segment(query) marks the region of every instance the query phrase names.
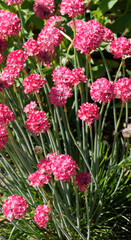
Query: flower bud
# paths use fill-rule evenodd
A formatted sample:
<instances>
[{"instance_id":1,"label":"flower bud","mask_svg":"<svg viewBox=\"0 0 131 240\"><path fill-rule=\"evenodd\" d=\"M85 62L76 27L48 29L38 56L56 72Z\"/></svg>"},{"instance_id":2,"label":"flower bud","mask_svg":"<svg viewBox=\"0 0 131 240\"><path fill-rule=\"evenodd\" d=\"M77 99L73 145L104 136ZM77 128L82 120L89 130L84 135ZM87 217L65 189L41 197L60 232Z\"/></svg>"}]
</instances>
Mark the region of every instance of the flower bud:
<instances>
[{"instance_id":1,"label":"flower bud","mask_svg":"<svg viewBox=\"0 0 131 240\"><path fill-rule=\"evenodd\" d=\"M41 146L35 146L34 150L34 154L39 155L41 155L43 151Z\"/></svg>"}]
</instances>

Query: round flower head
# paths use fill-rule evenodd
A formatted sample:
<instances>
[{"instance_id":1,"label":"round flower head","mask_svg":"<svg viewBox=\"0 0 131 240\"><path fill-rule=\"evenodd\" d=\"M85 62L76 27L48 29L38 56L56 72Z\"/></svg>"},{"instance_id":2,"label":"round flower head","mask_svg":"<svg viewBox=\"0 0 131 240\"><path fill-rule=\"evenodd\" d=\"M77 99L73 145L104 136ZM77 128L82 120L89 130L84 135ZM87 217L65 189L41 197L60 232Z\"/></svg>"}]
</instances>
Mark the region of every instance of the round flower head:
<instances>
[{"instance_id":1,"label":"round flower head","mask_svg":"<svg viewBox=\"0 0 131 240\"><path fill-rule=\"evenodd\" d=\"M45 27L47 28L43 28L41 32L39 33L38 40L38 44L41 48L48 49L53 49L55 47L59 46L59 45L63 39L63 37L59 30L60 29L58 29L55 27L47 27L49 28Z\"/></svg>"},{"instance_id":2,"label":"round flower head","mask_svg":"<svg viewBox=\"0 0 131 240\"><path fill-rule=\"evenodd\" d=\"M28 204L27 204L25 199L23 197L15 195L11 195L13 196L8 197L5 201L2 207L3 215L10 221L14 220L13 219L13 217L17 219L19 219L25 216L26 214L26 209L28 206Z\"/></svg>"},{"instance_id":3,"label":"round flower head","mask_svg":"<svg viewBox=\"0 0 131 240\"><path fill-rule=\"evenodd\" d=\"M70 82L69 78L70 80L71 71L70 69L66 67L61 66L57 68L53 71L52 78L53 76L53 80L55 83L55 85L62 84L70 85L69 84L69 80Z\"/></svg>"},{"instance_id":4,"label":"round flower head","mask_svg":"<svg viewBox=\"0 0 131 240\"><path fill-rule=\"evenodd\" d=\"M41 19L46 19L50 18L53 14L55 9L54 0L45 0L47 1L43 0L35 0L33 9L37 17Z\"/></svg>"},{"instance_id":5,"label":"round flower head","mask_svg":"<svg viewBox=\"0 0 131 240\"><path fill-rule=\"evenodd\" d=\"M102 78L98 79L91 85L91 89L90 94L92 99L97 102L102 103L100 102L107 103L111 101L111 100L115 98L114 91L114 86L112 81L109 81L105 78Z\"/></svg>"},{"instance_id":6,"label":"round flower head","mask_svg":"<svg viewBox=\"0 0 131 240\"><path fill-rule=\"evenodd\" d=\"M124 37L120 37L116 39L111 43L110 48L110 52L113 54L114 58L118 58L116 59L120 58L124 59L126 57L131 56L131 41Z\"/></svg>"},{"instance_id":7,"label":"round flower head","mask_svg":"<svg viewBox=\"0 0 131 240\"><path fill-rule=\"evenodd\" d=\"M108 28L104 28L104 33L103 40L107 42L112 42L114 40L114 36L113 32L109 29Z\"/></svg>"},{"instance_id":8,"label":"round flower head","mask_svg":"<svg viewBox=\"0 0 131 240\"><path fill-rule=\"evenodd\" d=\"M28 180L32 182L29 184L35 187L41 187L45 184L48 184L49 181L51 181L51 175L45 174L44 174L42 170L37 170L36 172L32 173L28 176Z\"/></svg>"},{"instance_id":9,"label":"round flower head","mask_svg":"<svg viewBox=\"0 0 131 240\"><path fill-rule=\"evenodd\" d=\"M16 70L8 66L4 68L4 70L0 75L0 77L1 89L5 88L9 88L13 83L15 78L16 79L19 75L19 71Z\"/></svg>"},{"instance_id":10,"label":"round flower head","mask_svg":"<svg viewBox=\"0 0 131 240\"><path fill-rule=\"evenodd\" d=\"M85 5L83 0L71 0L73 1L67 0L62 0L61 4L60 5L60 11L61 15L63 15L68 14L70 18L71 17L75 17L81 15L79 14L83 15L85 11Z\"/></svg>"},{"instance_id":11,"label":"round flower head","mask_svg":"<svg viewBox=\"0 0 131 240\"><path fill-rule=\"evenodd\" d=\"M31 56L39 54L40 47L38 45L37 41L34 39L29 39L28 41L24 43L23 47L27 53L28 56Z\"/></svg>"},{"instance_id":12,"label":"round flower head","mask_svg":"<svg viewBox=\"0 0 131 240\"><path fill-rule=\"evenodd\" d=\"M22 50L15 50L11 52L10 52L7 57L7 66L11 67L12 68L18 72L19 71L23 70L26 65L26 63L25 63L27 58L27 54Z\"/></svg>"},{"instance_id":13,"label":"round flower head","mask_svg":"<svg viewBox=\"0 0 131 240\"><path fill-rule=\"evenodd\" d=\"M78 111L77 116L89 126L93 123L95 118L96 118L98 121L100 117L99 108L99 107L93 103L90 103L86 102L88 103L83 103L80 107L80 109Z\"/></svg>"},{"instance_id":14,"label":"round flower head","mask_svg":"<svg viewBox=\"0 0 131 240\"><path fill-rule=\"evenodd\" d=\"M4 36L0 34L0 52L2 52L6 49L7 45L7 41L5 37Z\"/></svg>"},{"instance_id":15,"label":"round flower head","mask_svg":"<svg viewBox=\"0 0 131 240\"><path fill-rule=\"evenodd\" d=\"M62 30L64 29L60 26L61 24L61 20L62 22L61 17L62 16L53 16L51 17L47 20L45 25L44 28L45 29L51 27L55 27Z\"/></svg>"},{"instance_id":16,"label":"round flower head","mask_svg":"<svg viewBox=\"0 0 131 240\"><path fill-rule=\"evenodd\" d=\"M54 161L55 161L57 157L57 153L55 152L47 154L47 156L43 159L39 161L41 162L37 164L37 167L40 169L38 170L42 170L43 173L50 174L52 173L52 165Z\"/></svg>"},{"instance_id":17,"label":"round flower head","mask_svg":"<svg viewBox=\"0 0 131 240\"><path fill-rule=\"evenodd\" d=\"M37 105L35 101L31 101L30 104L26 105L23 110L24 112L28 114L33 111L37 111L38 109Z\"/></svg>"},{"instance_id":18,"label":"round flower head","mask_svg":"<svg viewBox=\"0 0 131 240\"><path fill-rule=\"evenodd\" d=\"M84 191L85 192L87 188L87 187L91 182L91 174L86 172L79 172L81 173L77 173L77 176L76 174L74 181L73 179L73 183L76 187L77 185L77 187L80 191Z\"/></svg>"},{"instance_id":19,"label":"round flower head","mask_svg":"<svg viewBox=\"0 0 131 240\"><path fill-rule=\"evenodd\" d=\"M131 128L126 128L122 129L122 134L124 138L131 138Z\"/></svg>"},{"instance_id":20,"label":"round flower head","mask_svg":"<svg viewBox=\"0 0 131 240\"><path fill-rule=\"evenodd\" d=\"M8 140L7 129L4 129L6 128L1 125L3 124L0 124L0 149L3 148L3 147Z\"/></svg>"},{"instance_id":21,"label":"round flower head","mask_svg":"<svg viewBox=\"0 0 131 240\"><path fill-rule=\"evenodd\" d=\"M79 30L74 39L74 48L75 48L79 51L81 51L81 53L90 54L91 51L96 50L96 49L103 40L104 29L102 25L98 22L94 20L91 20L87 22L85 26L85 24L83 24L83 27Z\"/></svg>"},{"instance_id":22,"label":"round flower head","mask_svg":"<svg viewBox=\"0 0 131 240\"><path fill-rule=\"evenodd\" d=\"M49 215L50 211L48 207L48 205L39 205L36 209L34 217L34 219L38 226L41 227L46 228L48 220L49 220Z\"/></svg>"},{"instance_id":23,"label":"round flower head","mask_svg":"<svg viewBox=\"0 0 131 240\"><path fill-rule=\"evenodd\" d=\"M3 104L0 104L0 124L3 124L1 125L6 126L9 122L9 121L13 122L15 119L14 113L8 108L9 107Z\"/></svg>"},{"instance_id":24,"label":"round flower head","mask_svg":"<svg viewBox=\"0 0 131 240\"><path fill-rule=\"evenodd\" d=\"M53 174L55 175L56 179L63 181L69 181L71 178L71 176L75 176L76 172L76 170L78 167L78 165L76 163L69 155L59 154L54 162L53 161L52 168Z\"/></svg>"},{"instance_id":25,"label":"round flower head","mask_svg":"<svg viewBox=\"0 0 131 240\"><path fill-rule=\"evenodd\" d=\"M9 5L14 5L14 4L18 5L22 4L24 0L5 0L5 4L6 3Z\"/></svg>"},{"instance_id":26,"label":"round flower head","mask_svg":"<svg viewBox=\"0 0 131 240\"><path fill-rule=\"evenodd\" d=\"M71 73L70 82L71 83L70 86L73 86L71 85L77 86L80 82L84 82L84 83L88 80L84 74L83 75L84 71L84 68L74 69L76 68L72 69Z\"/></svg>"},{"instance_id":27,"label":"round flower head","mask_svg":"<svg viewBox=\"0 0 131 240\"><path fill-rule=\"evenodd\" d=\"M83 20L76 19L75 22L76 33L78 33L80 29L84 26L86 27L87 22L86 22ZM69 23L69 27L71 27L73 31L73 21L72 21Z\"/></svg>"},{"instance_id":28,"label":"round flower head","mask_svg":"<svg viewBox=\"0 0 131 240\"><path fill-rule=\"evenodd\" d=\"M72 96L73 95L72 91L70 87L63 84L60 84L56 85L57 86L51 88L50 92L49 97L51 104L54 104L55 108L57 106L64 106L66 104L67 100L67 98Z\"/></svg>"},{"instance_id":29,"label":"round flower head","mask_svg":"<svg viewBox=\"0 0 131 240\"><path fill-rule=\"evenodd\" d=\"M26 127L27 127L29 131L33 132L34 135L39 135L40 132L44 132L49 129L49 122L47 118L46 117L46 113L43 111L33 111L35 112L30 112L28 116L28 118L25 123L26 123Z\"/></svg>"},{"instance_id":30,"label":"round flower head","mask_svg":"<svg viewBox=\"0 0 131 240\"><path fill-rule=\"evenodd\" d=\"M10 35L15 36L17 36L20 30L21 30L20 19L15 13L4 10L0 10L0 34L10 37L12 36Z\"/></svg>"},{"instance_id":31,"label":"round flower head","mask_svg":"<svg viewBox=\"0 0 131 240\"><path fill-rule=\"evenodd\" d=\"M39 62L43 62L41 63L47 68L49 68L52 64L52 57L54 59L55 57L54 49L50 50L50 49L41 48L38 55L37 56ZM51 55L52 52L52 56Z\"/></svg>"},{"instance_id":32,"label":"round flower head","mask_svg":"<svg viewBox=\"0 0 131 240\"><path fill-rule=\"evenodd\" d=\"M23 85L25 89L24 91L27 95L27 93L36 92L38 93L41 87L45 84L46 84L46 79L41 77L39 74L35 73L34 73L32 74L31 74L23 80Z\"/></svg>"},{"instance_id":33,"label":"round flower head","mask_svg":"<svg viewBox=\"0 0 131 240\"><path fill-rule=\"evenodd\" d=\"M2 55L1 53L0 56L0 64L2 64L4 60L3 56Z\"/></svg>"},{"instance_id":34,"label":"round flower head","mask_svg":"<svg viewBox=\"0 0 131 240\"><path fill-rule=\"evenodd\" d=\"M118 98L125 102L127 102L131 101L131 79L129 78L122 78L118 80L114 83L114 93L117 97Z\"/></svg>"}]
</instances>

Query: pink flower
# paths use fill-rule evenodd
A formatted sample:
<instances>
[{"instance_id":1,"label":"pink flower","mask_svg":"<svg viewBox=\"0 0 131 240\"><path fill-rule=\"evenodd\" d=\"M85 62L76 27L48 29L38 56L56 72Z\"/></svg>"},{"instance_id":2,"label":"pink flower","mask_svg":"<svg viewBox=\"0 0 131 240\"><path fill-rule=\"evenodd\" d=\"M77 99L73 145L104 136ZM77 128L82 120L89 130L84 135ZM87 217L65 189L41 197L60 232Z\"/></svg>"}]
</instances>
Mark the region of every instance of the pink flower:
<instances>
[{"instance_id":1,"label":"pink flower","mask_svg":"<svg viewBox=\"0 0 131 240\"><path fill-rule=\"evenodd\" d=\"M12 83L13 85L14 79L16 79L19 75L19 71L16 71L18 70L12 68L8 66L4 68L4 70L0 75L0 80L1 88L0 92L1 91L5 88L7 88L11 87Z\"/></svg>"},{"instance_id":2,"label":"pink flower","mask_svg":"<svg viewBox=\"0 0 131 240\"><path fill-rule=\"evenodd\" d=\"M1 125L3 124L0 124L0 149L3 148L3 147L8 140L7 129L4 129L6 128Z\"/></svg>"},{"instance_id":3,"label":"pink flower","mask_svg":"<svg viewBox=\"0 0 131 240\"><path fill-rule=\"evenodd\" d=\"M7 41L5 37L1 34L0 35L0 52L2 52L6 49L7 45Z\"/></svg>"},{"instance_id":4,"label":"pink flower","mask_svg":"<svg viewBox=\"0 0 131 240\"><path fill-rule=\"evenodd\" d=\"M81 15L79 14L83 15L85 11L85 5L83 0L71 0L73 1L67 0L62 0L61 4L60 5L60 11L61 15L63 15L68 14L70 18L71 17L75 17Z\"/></svg>"},{"instance_id":5,"label":"pink flower","mask_svg":"<svg viewBox=\"0 0 131 240\"><path fill-rule=\"evenodd\" d=\"M45 24L44 29L51 27L55 27L62 30L63 32L63 28L59 25L61 25L61 20L62 22L61 18L62 20L61 16L53 16L51 17L47 20Z\"/></svg>"},{"instance_id":6,"label":"pink flower","mask_svg":"<svg viewBox=\"0 0 131 240\"><path fill-rule=\"evenodd\" d=\"M58 153L55 152L47 154L47 156L43 159L39 161L41 162L37 164L37 167L40 169L38 170L42 170L43 173L50 174L52 173L52 165L57 158L57 154Z\"/></svg>"},{"instance_id":7,"label":"pink flower","mask_svg":"<svg viewBox=\"0 0 131 240\"><path fill-rule=\"evenodd\" d=\"M2 55L1 53L0 56L0 64L2 64L4 60L3 56Z\"/></svg>"},{"instance_id":8,"label":"pink flower","mask_svg":"<svg viewBox=\"0 0 131 240\"><path fill-rule=\"evenodd\" d=\"M86 172L79 172L81 173L77 173L77 176L76 174L74 181L73 179L73 183L76 187L77 184L77 188L81 191L84 191L85 192L87 188L87 187L91 182L91 174Z\"/></svg>"},{"instance_id":9,"label":"pink flower","mask_svg":"<svg viewBox=\"0 0 131 240\"><path fill-rule=\"evenodd\" d=\"M96 50L97 47L98 49L99 44L103 41L104 29L102 25L98 22L94 20L91 20L87 22L85 26L85 24L83 24L83 27L79 30L74 39L74 48L75 48L79 51L81 51L81 53L90 54L91 51Z\"/></svg>"},{"instance_id":10,"label":"pink flower","mask_svg":"<svg viewBox=\"0 0 131 240\"><path fill-rule=\"evenodd\" d=\"M6 126L9 122L9 121L13 122L15 119L14 113L5 105L4 104L0 104L0 124L3 124L1 125Z\"/></svg>"},{"instance_id":11,"label":"pink flower","mask_svg":"<svg viewBox=\"0 0 131 240\"><path fill-rule=\"evenodd\" d=\"M114 40L114 36L113 32L109 29L108 28L104 28L104 33L103 40L107 42L112 42Z\"/></svg>"},{"instance_id":12,"label":"pink flower","mask_svg":"<svg viewBox=\"0 0 131 240\"><path fill-rule=\"evenodd\" d=\"M80 107L80 109L78 111L77 116L89 126L93 123L95 118L96 118L98 121L100 117L99 108L99 107L93 103L90 103L86 102L88 103L83 103Z\"/></svg>"},{"instance_id":13,"label":"pink flower","mask_svg":"<svg viewBox=\"0 0 131 240\"><path fill-rule=\"evenodd\" d=\"M53 71L52 78L53 76L53 80L55 83L55 85L62 84L64 84L69 85L71 73L71 70L70 69L66 67L61 66L59 67Z\"/></svg>"},{"instance_id":14,"label":"pink flower","mask_svg":"<svg viewBox=\"0 0 131 240\"><path fill-rule=\"evenodd\" d=\"M24 68L26 65L26 63L25 63L28 56L27 55L23 50L15 50L11 52L10 52L7 57L7 66L11 67L12 68L17 72L19 72L24 69Z\"/></svg>"},{"instance_id":15,"label":"pink flower","mask_svg":"<svg viewBox=\"0 0 131 240\"><path fill-rule=\"evenodd\" d=\"M70 86L74 85L75 86L79 84L80 82L84 82L84 83L88 80L84 74L83 75L84 71L84 68L74 69L76 68L72 69L71 74L71 82L70 80L71 84Z\"/></svg>"},{"instance_id":16,"label":"pink flower","mask_svg":"<svg viewBox=\"0 0 131 240\"><path fill-rule=\"evenodd\" d=\"M36 172L32 173L28 176L28 180L32 182L29 184L35 187L41 187L45 184L48 184L49 181L51 181L51 175L47 174L44 174L42 170L37 170Z\"/></svg>"},{"instance_id":17,"label":"pink flower","mask_svg":"<svg viewBox=\"0 0 131 240\"><path fill-rule=\"evenodd\" d=\"M78 166L75 162L69 155L59 154L55 160L52 165L52 169L54 176L55 174L56 179L63 181L69 181L71 178L71 176L75 176L76 172L76 170L78 167Z\"/></svg>"},{"instance_id":18,"label":"pink flower","mask_svg":"<svg viewBox=\"0 0 131 240\"><path fill-rule=\"evenodd\" d=\"M23 47L27 53L28 56L31 56L39 54L40 48L38 45L37 41L34 39L29 39L28 41L24 43Z\"/></svg>"},{"instance_id":19,"label":"pink flower","mask_svg":"<svg viewBox=\"0 0 131 240\"><path fill-rule=\"evenodd\" d=\"M131 56L131 41L124 37L120 37L116 39L111 43L110 48L110 52L113 54L114 58L118 58L116 59L120 58L124 59L126 57Z\"/></svg>"},{"instance_id":20,"label":"pink flower","mask_svg":"<svg viewBox=\"0 0 131 240\"><path fill-rule=\"evenodd\" d=\"M102 103L100 102L107 103L111 101L111 100L115 98L114 91L114 86L112 81L109 81L105 78L102 78L98 79L91 85L91 89L90 94L92 99L97 102Z\"/></svg>"},{"instance_id":21,"label":"pink flower","mask_svg":"<svg viewBox=\"0 0 131 240\"><path fill-rule=\"evenodd\" d=\"M49 97L51 104L54 104L55 108L57 106L64 106L66 104L67 100L67 98L72 96L73 95L72 91L70 87L63 84L59 84L56 86L51 88L50 92Z\"/></svg>"},{"instance_id":22,"label":"pink flower","mask_svg":"<svg viewBox=\"0 0 131 240\"><path fill-rule=\"evenodd\" d=\"M44 132L49 129L49 122L47 118L46 117L46 113L43 111L37 111L33 112L30 112L28 116L28 118L25 123L26 123L26 127L27 127L29 131L33 132L34 135L39 135L40 132Z\"/></svg>"},{"instance_id":23,"label":"pink flower","mask_svg":"<svg viewBox=\"0 0 131 240\"><path fill-rule=\"evenodd\" d=\"M121 78L115 82L114 85L114 92L117 97L118 98L125 102L127 102L131 101L131 78Z\"/></svg>"},{"instance_id":24,"label":"pink flower","mask_svg":"<svg viewBox=\"0 0 131 240\"><path fill-rule=\"evenodd\" d=\"M83 21L85 20L76 19L75 22L76 33L78 33L81 28L85 26L86 27L87 22ZM73 31L73 24L72 20L69 24L69 27L71 27Z\"/></svg>"},{"instance_id":25,"label":"pink flower","mask_svg":"<svg viewBox=\"0 0 131 240\"><path fill-rule=\"evenodd\" d=\"M35 101L31 101L30 104L26 105L23 110L24 112L28 114L33 111L37 111L38 109L37 105Z\"/></svg>"},{"instance_id":26,"label":"pink flower","mask_svg":"<svg viewBox=\"0 0 131 240\"><path fill-rule=\"evenodd\" d=\"M13 5L14 4L18 5L22 3L23 3L24 0L5 0L5 4L6 3L9 5Z\"/></svg>"},{"instance_id":27,"label":"pink flower","mask_svg":"<svg viewBox=\"0 0 131 240\"><path fill-rule=\"evenodd\" d=\"M27 204L25 199L23 197L15 195L11 195L13 196L8 197L5 201L2 207L3 215L10 221L14 220L13 219L13 217L17 219L19 219L25 216L26 214L26 209L28 206L28 204Z\"/></svg>"},{"instance_id":28,"label":"pink flower","mask_svg":"<svg viewBox=\"0 0 131 240\"><path fill-rule=\"evenodd\" d=\"M41 19L46 19L50 18L53 14L55 9L54 0L45 0L47 1L43 0L35 0L33 9L37 17Z\"/></svg>"},{"instance_id":29,"label":"pink flower","mask_svg":"<svg viewBox=\"0 0 131 240\"><path fill-rule=\"evenodd\" d=\"M2 35L11 37L11 35L13 36L17 36L20 30L21 30L20 19L15 13L4 10L0 10L0 34L2 34Z\"/></svg>"},{"instance_id":30,"label":"pink flower","mask_svg":"<svg viewBox=\"0 0 131 240\"><path fill-rule=\"evenodd\" d=\"M46 228L48 220L49 220L49 215L50 211L48 207L48 205L39 205L36 209L34 217L34 219L38 226L41 227Z\"/></svg>"},{"instance_id":31,"label":"pink flower","mask_svg":"<svg viewBox=\"0 0 131 240\"><path fill-rule=\"evenodd\" d=\"M49 49L51 50L55 47L59 46L59 45L63 39L63 37L59 30L60 29L58 29L55 27L47 27L49 28L45 27L47 28L43 28L39 34L38 37L38 44L41 48L46 50L46 49L50 50Z\"/></svg>"},{"instance_id":32,"label":"pink flower","mask_svg":"<svg viewBox=\"0 0 131 240\"><path fill-rule=\"evenodd\" d=\"M45 84L46 84L46 79L41 77L40 75L36 73L33 73L31 74L23 80L23 85L25 89L24 91L27 95L27 93L35 92L39 93L40 88Z\"/></svg>"},{"instance_id":33,"label":"pink flower","mask_svg":"<svg viewBox=\"0 0 131 240\"><path fill-rule=\"evenodd\" d=\"M38 61L42 62L43 65L47 68L49 68L52 64L51 53L52 51L52 58L56 58L55 57L54 49L50 50L51 49L47 49L41 48L39 54L37 55Z\"/></svg>"}]
</instances>

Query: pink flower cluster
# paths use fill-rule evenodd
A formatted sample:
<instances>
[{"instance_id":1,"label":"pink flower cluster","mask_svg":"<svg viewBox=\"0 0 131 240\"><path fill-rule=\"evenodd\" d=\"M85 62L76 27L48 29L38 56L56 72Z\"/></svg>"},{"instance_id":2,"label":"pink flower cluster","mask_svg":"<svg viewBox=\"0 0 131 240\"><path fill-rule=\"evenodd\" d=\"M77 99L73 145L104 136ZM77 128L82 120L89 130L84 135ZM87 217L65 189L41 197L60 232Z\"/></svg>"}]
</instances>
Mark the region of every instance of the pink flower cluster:
<instances>
[{"instance_id":1,"label":"pink flower cluster","mask_svg":"<svg viewBox=\"0 0 131 240\"><path fill-rule=\"evenodd\" d=\"M111 43L110 48L110 52L113 54L114 58L118 58L116 59L120 58L125 59L123 58L131 56L131 41L128 39L124 37L120 37L116 39Z\"/></svg>"},{"instance_id":2,"label":"pink flower cluster","mask_svg":"<svg viewBox=\"0 0 131 240\"><path fill-rule=\"evenodd\" d=\"M26 209L28 206L28 204L27 204L25 199L23 197L15 195L11 195L13 196L8 197L5 201L2 207L3 215L10 221L14 220L13 219L13 217L17 219L19 219L25 216L26 214Z\"/></svg>"},{"instance_id":3,"label":"pink flower cluster","mask_svg":"<svg viewBox=\"0 0 131 240\"><path fill-rule=\"evenodd\" d=\"M127 102L131 101L131 78L121 78L115 82L114 85L114 92L117 97L118 98L125 102Z\"/></svg>"},{"instance_id":4,"label":"pink flower cluster","mask_svg":"<svg viewBox=\"0 0 131 240\"><path fill-rule=\"evenodd\" d=\"M54 0L45 0L47 1L43 0L35 0L33 9L37 17L41 19L46 19L50 18L53 14L55 9Z\"/></svg>"},{"instance_id":5,"label":"pink flower cluster","mask_svg":"<svg viewBox=\"0 0 131 240\"><path fill-rule=\"evenodd\" d=\"M99 108L99 107L93 103L87 103L89 102L81 104L80 109L78 111L77 116L89 126L93 123L95 118L96 118L98 121L100 117Z\"/></svg>"},{"instance_id":6,"label":"pink flower cluster","mask_svg":"<svg viewBox=\"0 0 131 240\"><path fill-rule=\"evenodd\" d=\"M24 0L5 0L5 4L6 3L9 5L13 5L14 4L18 5L23 3Z\"/></svg>"},{"instance_id":7,"label":"pink flower cluster","mask_svg":"<svg viewBox=\"0 0 131 240\"><path fill-rule=\"evenodd\" d=\"M115 98L114 91L114 86L112 81L109 81L105 78L102 78L98 79L91 85L91 89L90 94L92 99L97 102L102 103L100 102L107 103L111 101L111 100Z\"/></svg>"},{"instance_id":8,"label":"pink flower cluster","mask_svg":"<svg viewBox=\"0 0 131 240\"><path fill-rule=\"evenodd\" d=\"M104 30L103 25L98 22L94 20L90 20L90 21L84 23L79 30L74 39L74 48L75 48L79 51L81 51L81 53L90 54L90 52L96 49L103 40Z\"/></svg>"},{"instance_id":9,"label":"pink flower cluster","mask_svg":"<svg viewBox=\"0 0 131 240\"><path fill-rule=\"evenodd\" d=\"M3 147L8 140L7 131L7 129L6 128L1 125L3 124L0 124L0 149L3 148Z\"/></svg>"},{"instance_id":10,"label":"pink flower cluster","mask_svg":"<svg viewBox=\"0 0 131 240\"><path fill-rule=\"evenodd\" d=\"M0 64L2 64L4 59L2 54L0 52Z\"/></svg>"},{"instance_id":11,"label":"pink flower cluster","mask_svg":"<svg viewBox=\"0 0 131 240\"><path fill-rule=\"evenodd\" d=\"M77 85L81 82L86 82L87 80L86 76L84 74L84 68L75 69L75 68L71 70L70 69L66 67L61 66L59 67L53 71L52 78L53 76L53 80L55 83L55 85L62 84L66 84L68 86L72 87L74 85L76 86Z\"/></svg>"},{"instance_id":12,"label":"pink flower cluster","mask_svg":"<svg viewBox=\"0 0 131 240\"><path fill-rule=\"evenodd\" d=\"M78 186L77 187L80 191L84 191L85 192L87 188L87 187L91 182L91 174L86 172L79 172L81 173L77 173L77 175L76 175L74 180L73 181L74 186Z\"/></svg>"},{"instance_id":13,"label":"pink flower cluster","mask_svg":"<svg viewBox=\"0 0 131 240\"><path fill-rule=\"evenodd\" d=\"M46 79L41 77L40 75L36 73L33 73L31 74L23 80L23 85L25 89L24 91L26 94L29 93L35 92L39 93L40 88L45 84L46 84Z\"/></svg>"},{"instance_id":14,"label":"pink flower cluster","mask_svg":"<svg viewBox=\"0 0 131 240\"><path fill-rule=\"evenodd\" d=\"M28 41L24 43L23 47L27 53L28 56L38 55L40 50L40 46L39 48L37 41L34 39L29 39Z\"/></svg>"},{"instance_id":15,"label":"pink flower cluster","mask_svg":"<svg viewBox=\"0 0 131 240\"><path fill-rule=\"evenodd\" d=\"M13 83L15 78L16 79L19 75L19 71L16 71L18 70L12 68L8 66L7 67L6 66L0 75L0 85L1 83L0 91L3 91L4 88L7 88L5 89L9 88Z\"/></svg>"},{"instance_id":16,"label":"pink flower cluster","mask_svg":"<svg viewBox=\"0 0 131 240\"><path fill-rule=\"evenodd\" d=\"M49 130L49 122L47 118L46 117L46 113L43 111L34 111L30 112L27 119L25 123L26 123L26 127L27 127L29 131L33 132L34 135L39 135L40 132L44 132L48 130Z\"/></svg>"},{"instance_id":17,"label":"pink flower cluster","mask_svg":"<svg viewBox=\"0 0 131 240\"><path fill-rule=\"evenodd\" d=\"M15 13L4 10L0 10L0 34L4 35L5 36L11 37L11 35L13 36L17 36L20 30L21 30L20 19Z\"/></svg>"},{"instance_id":18,"label":"pink flower cluster","mask_svg":"<svg viewBox=\"0 0 131 240\"><path fill-rule=\"evenodd\" d=\"M78 33L82 27L86 27L87 22L83 21L85 20L76 19L75 22L76 33ZM73 28L71 29L74 30L73 27L73 22L72 20L69 24L69 27Z\"/></svg>"},{"instance_id":19,"label":"pink flower cluster","mask_svg":"<svg viewBox=\"0 0 131 240\"><path fill-rule=\"evenodd\" d=\"M64 84L59 84L51 88L50 92L49 97L51 104L52 104L56 107L57 106L64 106L67 102L67 98L72 96L73 95L72 90L70 87Z\"/></svg>"},{"instance_id":20,"label":"pink flower cluster","mask_svg":"<svg viewBox=\"0 0 131 240\"><path fill-rule=\"evenodd\" d=\"M60 5L60 11L61 15L63 15L68 14L70 18L71 17L75 17L81 15L79 14L83 15L85 11L85 5L83 0L71 0L73 1L67 0L62 0L61 4Z\"/></svg>"},{"instance_id":21,"label":"pink flower cluster","mask_svg":"<svg viewBox=\"0 0 131 240\"><path fill-rule=\"evenodd\" d=\"M33 111L37 111L38 109L37 105L35 101L31 101L30 104L26 105L23 110L24 112L28 114Z\"/></svg>"},{"instance_id":22,"label":"pink flower cluster","mask_svg":"<svg viewBox=\"0 0 131 240\"><path fill-rule=\"evenodd\" d=\"M41 187L43 184L47 184L51 179L51 175L53 172L53 174L56 178L57 179L63 181L69 181L71 178L71 176L75 176L76 172L76 170L78 167L78 166L75 162L69 155L59 154L57 155L54 151L54 153L47 154L46 158L42 159L38 165L36 166L40 169L35 172L31 174L28 176L28 180L31 181L30 185Z\"/></svg>"},{"instance_id":23,"label":"pink flower cluster","mask_svg":"<svg viewBox=\"0 0 131 240\"><path fill-rule=\"evenodd\" d=\"M24 68L26 65L26 63L25 63L28 56L27 55L23 50L15 50L11 52L10 52L7 57L7 66L8 66L13 69L17 72L19 72L24 69Z\"/></svg>"},{"instance_id":24,"label":"pink flower cluster","mask_svg":"<svg viewBox=\"0 0 131 240\"><path fill-rule=\"evenodd\" d=\"M114 36L113 32L109 29L108 28L104 28L104 31L103 40L107 42L112 42L114 40Z\"/></svg>"},{"instance_id":25,"label":"pink flower cluster","mask_svg":"<svg viewBox=\"0 0 131 240\"><path fill-rule=\"evenodd\" d=\"M34 217L34 219L38 226L41 227L46 228L48 220L49 220L49 215L50 211L48 207L48 205L39 205L36 209Z\"/></svg>"},{"instance_id":26,"label":"pink flower cluster","mask_svg":"<svg viewBox=\"0 0 131 240\"><path fill-rule=\"evenodd\" d=\"M62 30L63 32L63 28L60 26L61 24L62 19L61 16L53 16L51 17L47 20L45 24L44 29L51 27L55 27Z\"/></svg>"},{"instance_id":27,"label":"pink flower cluster","mask_svg":"<svg viewBox=\"0 0 131 240\"><path fill-rule=\"evenodd\" d=\"M6 49L7 45L7 41L5 37L1 34L0 35L0 52L2 52Z\"/></svg>"}]
</instances>

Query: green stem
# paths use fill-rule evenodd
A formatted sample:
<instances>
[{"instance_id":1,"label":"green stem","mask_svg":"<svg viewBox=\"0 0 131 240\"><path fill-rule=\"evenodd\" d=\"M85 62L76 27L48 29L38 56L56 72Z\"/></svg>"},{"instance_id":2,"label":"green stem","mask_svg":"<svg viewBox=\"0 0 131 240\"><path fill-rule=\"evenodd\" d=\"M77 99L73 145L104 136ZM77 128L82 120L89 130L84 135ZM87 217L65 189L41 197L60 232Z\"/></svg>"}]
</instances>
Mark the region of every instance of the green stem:
<instances>
[{"instance_id":1,"label":"green stem","mask_svg":"<svg viewBox=\"0 0 131 240\"><path fill-rule=\"evenodd\" d=\"M101 55L102 59L104 63L107 74L109 80L111 81L111 77L107 63L103 53L100 48L101 47L98 48Z\"/></svg>"},{"instance_id":2,"label":"green stem","mask_svg":"<svg viewBox=\"0 0 131 240\"><path fill-rule=\"evenodd\" d=\"M24 30L23 20L22 17L21 10L19 5L17 5L20 18L21 24L21 30L23 42L23 45L25 43Z\"/></svg>"},{"instance_id":3,"label":"green stem","mask_svg":"<svg viewBox=\"0 0 131 240\"><path fill-rule=\"evenodd\" d=\"M87 240L91 239L90 238L90 227L89 214L89 209L88 204L87 193L85 193L85 197L86 207L87 221L87 231L88 229L87 234Z\"/></svg>"},{"instance_id":4,"label":"green stem","mask_svg":"<svg viewBox=\"0 0 131 240\"><path fill-rule=\"evenodd\" d=\"M80 223L79 210L79 200L78 191L76 187L75 188L76 202L76 212L77 222L77 226L80 231Z\"/></svg>"}]
</instances>

